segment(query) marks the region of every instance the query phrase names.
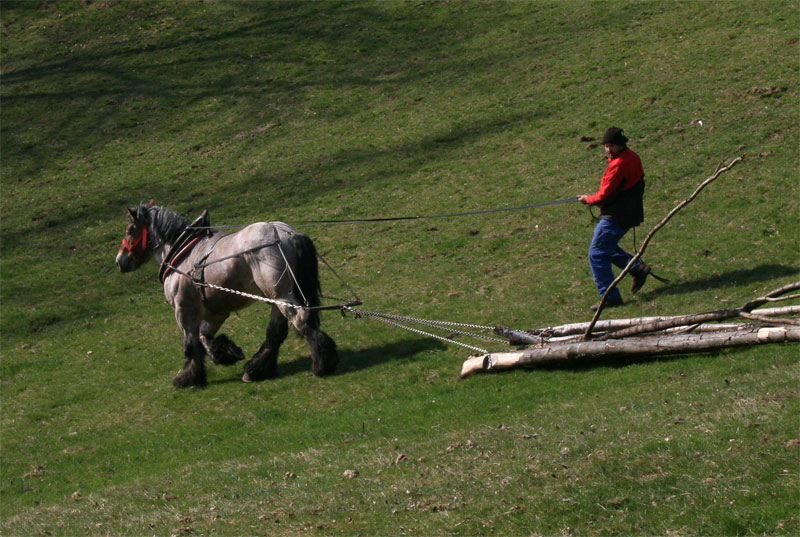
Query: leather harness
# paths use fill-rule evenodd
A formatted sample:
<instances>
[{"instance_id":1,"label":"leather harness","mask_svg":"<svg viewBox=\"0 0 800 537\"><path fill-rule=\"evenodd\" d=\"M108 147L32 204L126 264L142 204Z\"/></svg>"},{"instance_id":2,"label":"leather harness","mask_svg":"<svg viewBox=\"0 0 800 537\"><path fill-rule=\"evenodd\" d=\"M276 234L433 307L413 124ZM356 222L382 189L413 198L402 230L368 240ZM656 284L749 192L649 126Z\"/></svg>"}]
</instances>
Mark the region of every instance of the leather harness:
<instances>
[{"instance_id":1,"label":"leather harness","mask_svg":"<svg viewBox=\"0 0 800 537\"><path fill-rule=\"evenodd\" d=\"M163 283L169 274L176 270L175 266L190 253L196 244L203 239L212 235L208 211L206 208L199 217L183 230L176 241L165 256L161 264L159 271L159 279ZM201 273L200 281L202 281L202 271Z\"/></svg>"}]
</instances>

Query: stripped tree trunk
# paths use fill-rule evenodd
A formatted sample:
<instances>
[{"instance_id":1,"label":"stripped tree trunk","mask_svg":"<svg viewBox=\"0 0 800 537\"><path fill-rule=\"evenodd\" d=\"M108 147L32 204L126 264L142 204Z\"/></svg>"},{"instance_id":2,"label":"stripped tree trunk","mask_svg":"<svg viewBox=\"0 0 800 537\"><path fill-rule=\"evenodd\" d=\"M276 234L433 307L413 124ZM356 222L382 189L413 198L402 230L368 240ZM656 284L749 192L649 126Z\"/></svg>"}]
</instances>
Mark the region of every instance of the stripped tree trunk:
<instances>
[{"instance_id":1,"label":"stripped tree trunk","mask_svg":"<svg viewBox=\"0 0 800 537\"><path fill-rule=\"evenodd\" d=\"M573 341L515 352L502 352L473 357L464 362L461 373L462 379L481 371L504 370L519 367L533 367L578 359L629 356L647 356L678 353L706 351L716 349L769 343L800 342L800 326L781 326L779 327L753 327L742 330L711 333L668 335L597 341Z\"/></svg>"}]
</instances>

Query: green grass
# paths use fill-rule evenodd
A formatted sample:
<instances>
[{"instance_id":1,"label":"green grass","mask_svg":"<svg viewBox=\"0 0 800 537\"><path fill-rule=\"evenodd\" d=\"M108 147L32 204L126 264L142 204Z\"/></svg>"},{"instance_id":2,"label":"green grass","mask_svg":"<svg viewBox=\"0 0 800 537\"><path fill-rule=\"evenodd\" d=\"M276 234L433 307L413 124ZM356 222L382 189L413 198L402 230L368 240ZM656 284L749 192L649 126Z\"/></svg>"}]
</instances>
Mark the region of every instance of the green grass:
<instances>
[{"instance_id":1,"label":"green grass","mask_svg":"<svg viewBox=\"0 0 800 537\"><path fill-rule=\"evenodd\" d=\"M624 127L647 170L646 218L637 240L723 162L743 154L744 161L715 182L653 238L645 258L672 284L651 282L614 317L690 313L737 305L797 278L800 265L797 2L556 2L177 2L2 2L0 250L2 423L0 531L5 535L500 535L795 535L798 528L798 347L774 346L655 360L456 378L468 351L364 319L325 314L324 325L341 347L340 375L313 378L306 346L290 337L282 351L278 380L250 385L239 383L240 368L209 367L209 387L175 392L170 381L182 363L180 333L157 282L155 265L121 276L112 264L125 224L124 208L152 198L191 217L208 207L216 224L446 213L533 203L593 192L604 167L603 153L581 137L599 138L610 124ZM593 225L587 211L575 204L463 219L306 228L323 254L364 299L364 309L446 320L527 328L587 320L596 295L585 257ZM258 305L231 318L224 328L248 354L261 344L268 311ZM334 295L346 293L326 271L323 285Z\"/></svg>"}]
</instances>

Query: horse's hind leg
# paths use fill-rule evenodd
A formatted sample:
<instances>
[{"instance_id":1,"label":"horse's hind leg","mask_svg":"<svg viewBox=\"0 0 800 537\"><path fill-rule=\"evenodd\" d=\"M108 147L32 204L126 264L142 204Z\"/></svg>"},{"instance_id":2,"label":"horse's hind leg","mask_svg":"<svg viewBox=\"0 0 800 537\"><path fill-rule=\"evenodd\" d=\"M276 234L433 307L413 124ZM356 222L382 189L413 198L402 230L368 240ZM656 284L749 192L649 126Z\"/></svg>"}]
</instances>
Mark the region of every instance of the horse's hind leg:
<instances>
[{"instance_id":1,"label":"horse's hind leg","mask_svg":"<svg viewBox=\"0 0 800 537\"><path fill-rule=\"evenodd\" d=\"M293 322L300 335L305 338L310 348L312 361L312 371L315 376L325 376L334 373L339 361L336 343L329 335L319 328L320 323L319 312L315 311L302 310L294 317Z\"/></svg>"},{"instance_id":2,"label":"horse's hind leg","mask_svg":"<svg viewBox=\"0 0 800 537\"><path fill-rule=\"evenodd\" d=\"M338 364L338 355L336 343L327 333L318 328L309 330L306 336L311 352L312 360L312 372L317 376L324 376L334 373Z\"/></svg>"},{"instance_id":3,"label":"horse's hind leg","mask_svg":"<svg viewBox=\"0 0 800 537\"><path fill-rule=\"evenodd\" d=\"M277 365L279 348L286 338L288 333L288 320L275 305L273 306L270 321L266 333L266 340L252 359L245 364L242 380L246 382L260 381L269 378L275 378L277 375Z\"/></svg>"},{"instance_id":4,"label":"horse's hind leg","mask_svg":"<svg viewBox=\"0 0 800 537\"><path fill-rule=\"evenodd\" d=\"M229 314L224 314L213 318L202 323L200 329L200 338L203 345L214 363L218 365L232 365L245 358L244 354L240 348L236 345L224 334L216 335L216 333L227 318Z\"/></svg>"}]
</instances>

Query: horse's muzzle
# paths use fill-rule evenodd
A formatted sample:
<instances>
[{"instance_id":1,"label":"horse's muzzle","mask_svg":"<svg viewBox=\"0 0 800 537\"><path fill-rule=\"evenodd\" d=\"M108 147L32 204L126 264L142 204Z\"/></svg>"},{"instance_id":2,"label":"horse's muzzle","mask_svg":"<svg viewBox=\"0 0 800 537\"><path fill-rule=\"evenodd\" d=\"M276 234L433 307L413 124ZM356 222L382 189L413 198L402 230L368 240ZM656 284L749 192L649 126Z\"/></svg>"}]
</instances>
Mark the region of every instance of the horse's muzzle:
<instances>
[{"instance_id":1,"label":"horse's muzzle","mask_svg":"<svg viewBox=\"0 0 800 537\"><path fill-rule=\"evenodd\" d=\"M123 252L119 252L116 257L115 262L121 272L124 273L129 272L134 269L133 264L131 258L127 254Z\"/></svg>"}]
</instances>

